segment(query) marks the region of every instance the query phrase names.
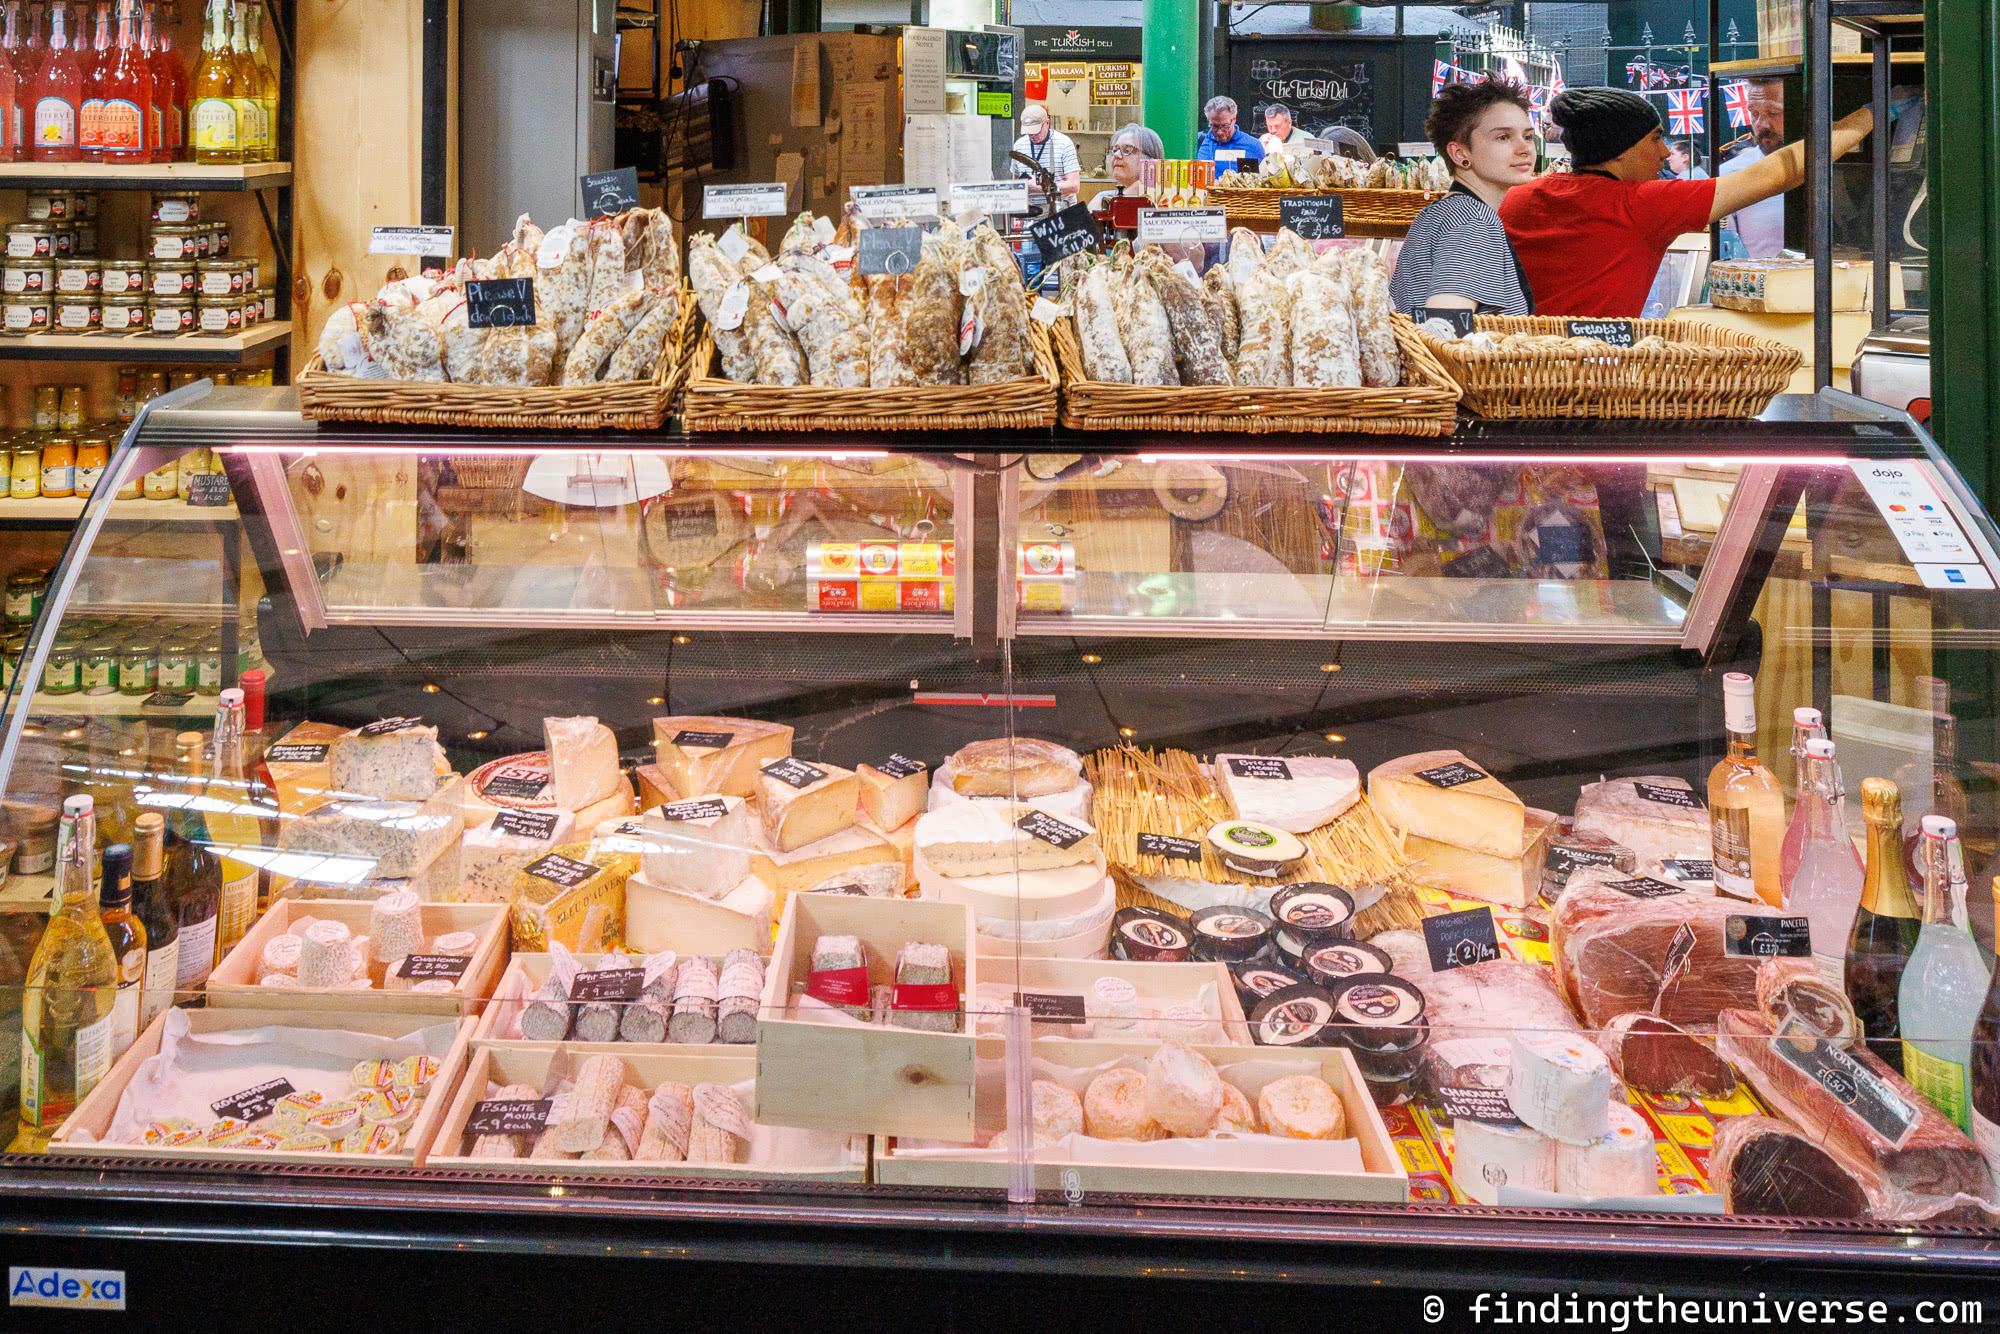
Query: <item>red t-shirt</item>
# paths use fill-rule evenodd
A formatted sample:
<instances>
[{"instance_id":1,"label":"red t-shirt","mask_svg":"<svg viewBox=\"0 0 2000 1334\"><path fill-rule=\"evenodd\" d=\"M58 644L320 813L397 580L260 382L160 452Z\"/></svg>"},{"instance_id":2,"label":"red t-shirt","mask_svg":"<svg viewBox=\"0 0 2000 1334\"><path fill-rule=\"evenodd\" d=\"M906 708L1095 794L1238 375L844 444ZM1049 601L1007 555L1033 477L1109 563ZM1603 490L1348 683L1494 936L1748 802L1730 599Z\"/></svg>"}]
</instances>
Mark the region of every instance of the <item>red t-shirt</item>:
<instances>
[{"instance_id":1,"label":"red t-shirt","mask_svg":"<svg viewBox=\"0 0 2000 1334\"><path fill-rule=\"evenodd\" d=\"M1531 284L1537 314L1611 318L1638 318L1669 245L1680 235L1707 227L1717 185L1714 179L1623 182L1604 175L1581 172L1550 174L1508 192L1498 211L1519 261Z\"/></svg>"}]
</instances>

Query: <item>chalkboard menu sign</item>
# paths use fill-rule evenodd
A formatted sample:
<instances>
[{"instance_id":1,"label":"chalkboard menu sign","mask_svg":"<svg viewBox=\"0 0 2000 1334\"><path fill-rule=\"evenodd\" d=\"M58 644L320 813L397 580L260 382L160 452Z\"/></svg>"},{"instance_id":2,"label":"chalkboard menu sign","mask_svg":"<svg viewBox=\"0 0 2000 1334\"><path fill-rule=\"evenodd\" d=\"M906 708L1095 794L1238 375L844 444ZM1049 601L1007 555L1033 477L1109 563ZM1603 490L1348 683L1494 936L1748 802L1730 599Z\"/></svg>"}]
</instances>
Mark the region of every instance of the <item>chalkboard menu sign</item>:
<instances>
[{"instance_id":1,"label":"chalkboard menu sign","mask_svg":"<svg viewBox=\"0 0 2000 1334\"><path fill-rule=\"evenodd\" d=\"M1331 58L1311 42L1257 44L1244 60L1232 60L1233 72L1242 76L1232 91L1239 103L1246 126L1261 125L1261 107L1280 102L1292 110L1296 125L1315 136L1332 126L1346 126L1373 140L1375 136L1376 61Z\"/></svg>"}]
</instances>

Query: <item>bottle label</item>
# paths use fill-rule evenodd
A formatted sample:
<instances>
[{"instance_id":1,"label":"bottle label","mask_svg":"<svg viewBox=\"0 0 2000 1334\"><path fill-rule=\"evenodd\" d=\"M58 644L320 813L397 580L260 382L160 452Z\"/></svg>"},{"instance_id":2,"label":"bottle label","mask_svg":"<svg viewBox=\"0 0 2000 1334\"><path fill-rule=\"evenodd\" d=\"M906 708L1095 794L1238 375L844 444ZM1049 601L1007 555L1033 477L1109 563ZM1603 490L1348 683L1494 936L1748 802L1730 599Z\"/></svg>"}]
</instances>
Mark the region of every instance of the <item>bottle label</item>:
<instances>
[{"instance_id":1,"label":"bottle label","mask_svg":"<svg viewBox=\"0 0 2000 1334\"><path fill-rule=\"evenodd\" d=\"M22 1036L20 1079L20 1096L21 1118L25 1125L40 1127L44 1093L42 1063L32 1026L24 1026Z\"/></svg>"},{"instance_id":2,"label":"bottle label","mask_svg":"<svg viewBox=\"0 0 2000 1334\"><path fill-rule=\"evenodd\" d=\"M1906 1038L1903 1042L1903 1072L1907 1082L1928 1100L1936 1109L1964 1131L1970 1132L1970 1093L1968 1067L1958 1062L1935 1055L1914 1044Z\"/></svg>"},{"instance_id":3,"label":"bottle label","mask_svg":"<svg viewBox=\"0 0 2000 1334\"><path fill-rule=\"evenodd\" d=\"M219 930L223 948L227 949L245 936L255 921L259 872L253 866L244 874L224 881L221 891ZM186 684L190 686L194 683L191 678Z\"/></svg>"},{"instance_id":4,"label":"bottle label","mask_svg":"<svg viewBox=\"0 0 2000 1334\"><path fill-rule=\"evenodd\" d=\"M217 917L211 916L199 922L181 925L178 939L179 955L176 977L176 990L185 993L202 987L213 969L217 921Z\"/></svg>"},{"instance_id":5,"label":"bottle label","mask_svg":"<svg viewBox=\"0 0 2000 1334\"><path fill-rule=\"evenodd\" d=\"M91 98L84 101L80 110L78 134L80 146L86 149L97 149L103 147L103 120L104 100L97 98Z\"/></svg>"},{"instance_id":6,"label":"bottle label","mask_svg":"<svg viewBox=\"0 0 2000 1334\"><path fill-rule=\"evenodd\" d=\"M1845 955L1825 955L1814 953L1813 960L1820 977L1836 990L1845 995Z\"/></svg>"},{"instance_id":7,"label":"bottle label","mask_svg":"<svg viewBox=\"0 0 2000 1334\"><path fill-rule=\"evenodd\" d=\"M207 98L196 102L193 112L193 144L198 151L237 151L240 147L238 116L234 104L228 99Z\"/></svg>"},{"instance_id":8,"label":"bottle label","mask_svg":"<svg viewBox=\"0 0 2000 1334\"><path fill-rule=\"evenodd\" d=\"M179 939L177 934L175 939L160 948L148 949L139 1027L143 1030L155 1017L173 1004L178 977Z\"/></svg>"},{"instance_id":9,"label":"bottle label","mask_svg":"<svg viewBox=\"0 0 2000 1334\"><path fill-rule=\"evenodd\" d=\"M112 1027L110 1053L114 1060L131 1046L137 1035L142 1007L142 987L135 981L131 983L120 983L116 993L111 1017ZM127 958L139 961L135 969L121 971L143 971L142 952L135 951Z\"/></svg>"},{"instance_id":10,"label":"bottle label","mask_svg":"<svg viewBox=\"0 0 2000 1334\"><path fill-rule=\"evenodd\" d=\"M1750 847L1749 812L1746 808L1716 808L1711 809L1712 857L1716 890L1720 894L1747 900L1756 899L1756 893L1752 871Z\"/></svg>"},{"instance_id":11,"label":"bottle label","mask_svg":"<svg viewBox=\"0 0 2000 1334\"><path fill-rule=\"evenodd\" d=\"M77 145L77 108L59 97L43 97L36 102L34 117L34 145L43 149L73 147Z\"/></svg>"},{"instance_id":12,"label":"bottle label","mask_svg":"<svg viewBox=\"0 0 2000 1334\"><path fill-rule=\"evenodd\" d=\"M1996 1180L2000 1180L2000 1124L1990 1119L1975 1108L1971 1113L1972 1135L1975 1143L1986 1160Z\"/></svg>"},{"instance_id":13,"label":"bottle label","mask_svg":"<svg viewBox=\"0 0 2000 1334\"><path fill-rule=\"evenodd\" d=\"M110 1068L116 1009L95 1022L78 1028L75 1035L75 1100L80 1104L102 1079Z\"/></svg>"},{"instance_id":14,"label":"bottle label","mask_svg":"<svg viewBox=\"0 0 2000 1334\"><path fill-rule=\"evenodd\" d=\"M100 106L98 131L102 148L107 152L138 153L146 149L145 129L146 119L137 103L124 99L107 99Z\"/></svg>"}]
</instances>

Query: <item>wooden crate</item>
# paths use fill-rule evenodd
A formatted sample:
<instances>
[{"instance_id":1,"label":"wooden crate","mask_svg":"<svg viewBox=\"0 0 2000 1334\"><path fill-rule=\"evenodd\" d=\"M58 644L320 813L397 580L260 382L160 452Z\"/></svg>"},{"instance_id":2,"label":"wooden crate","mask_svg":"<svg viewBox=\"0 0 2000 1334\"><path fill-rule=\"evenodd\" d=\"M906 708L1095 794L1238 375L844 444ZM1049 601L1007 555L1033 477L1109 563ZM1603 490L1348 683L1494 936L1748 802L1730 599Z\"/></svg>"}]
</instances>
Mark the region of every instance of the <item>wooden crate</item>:
<instances>
[{"instance_id":1,"label":"wooden crate","mask_svg":"<svg viewBox=\"0 0 2000 1334\"><path fill-rule=\"evenodd\" d=\"M666 1081L740 1083L755 1078L756 1064L748 1048L642 1048L625 1044L572 1044L550 1045L477 1043L471 1050L455 1096L426 1145L424 1165L506 1176L606 1176L654 1181L664 1178L694 1181L710 1179L859 1183L866 1180L867 1150L851 1142L842 1162L807 1171L773 1172L746 1165L698 1165L658 1162L472 1158L466 1154L465 1127L477 1103L486 1098L489 1084L519 1083L542 1088L553 1065L564 1053L579 1056L609 1053L624 1060L629 1079L650 1089Z\"/></svg>"},{"instance_id":2,"label":"wooden crate","mask_svg":"<svg viewBox=\"0 0 2000 1334\"><path fill-rule=\"evenodd\" d=\"M450 1101L468 1056L471 1021L458 1019L456 1036L401 1147L394 1153L371 1155L197 1147L170 1148L93 1142L109 1131L124 1091L143 1063L158 1054L171 1009L158 1017L138 1038L50 1141L50 1153L109 1158L273 1165L299 1164L413 1166L428 1146ZM403 1012L210 1008L186 1011L192 1034L207 1034L247 1030L271 1026L350 1032L399 1039L426 1027L453 1021L447 1016Z\"/></svg>"},{"instance_id":3,"label":"wooden crate","mask_svg":"<svg viewBox=\"0 0 2000 1334\"><path fill-rule=\"evenodd\" d=\"M868 951L870 987L892 984L896 951L913 940L946 944L965 1001L975 1000L977 962L971 909L922 900L795 894L787 899L766 978L757 1055L757 1119L762 1123L872 1134L898 1134L963 1142L973 1131L974 1042L968 1019L959 1033L920 1032L891 1026L808 1022L790 1017L795 981L802 985L809 973L814 940L823 935L855 935Z\"/></svg>"},{"instance_id":4,"label":"wooden crate","mask_svg":"<svg viewBox=\"0 0 2000 1334\"><path fill-rule=\"evenodd\" d=\"M493 1045L545 1047L551 1044L506 1036L516 1029L520 1013L547 981L552 968L553 954L525 951L513 955L478 1020L473 1033L474 1040ZM620 1041L600 1046L637 1052L698 1055L717 1052L750 1054L755 1044L710 1044L630 1043ZM604 965L637 967L643 962L643 955L580 954L575 956L585 969ZM572 1046L589 1045L571 1041Z\"/></svg>"},{"instance_id":5,"label":"wooden crate","mask_svg":"<svg viewBox=\"0 0 2000 1334\"><path fill-rule=\"evenodd\" d=\"M1076 1192L1283 1200L1408 1202L1408 1177L1395 1146L1350 1053L1343 1048L1314 1048L1282 1053L1261 1047L1198 1047L1226 1078L1231 1065L1303 1057L1320 1061L1320 1076L1334 1088L1346 1115L1351 1136L1358 1141L1362 1165L1360 1172L1285 1170L1249 1166L1163 1164L1159 1166L1062 1160L1034 1164L1036 1189L1072 1195ZM896 1153L894 1143L875 1141L875 1179L879 1184L1005 1190L1010 1168L1005 1156L974 1150L962 1159L938 1152L922 1157ZM1157 1044L1043 1041L1033 1044L1033 1059L1071 1068L1088 1068L1124 1058L1143 1060ZM1004 1060L1004 1044L988 1039L980 1043L980 1055L988 1061Z\"/></svg>"},{"instance_id":6,"label":"wooden crate","mask_svg":"<svg viewBox=\"0 0 2000 1334\"><path fill-rule=\"evenodd\" d=\"M279 899L212 972L207 988L210 1008L252 1008L270 1010L327 1010L351 1013L379 1011L454 1016L476 1012L497 981L507 955L507 905L430 903L421 905L426 940L453 931L475 931L480 939L467 969L451 992L434 994L377 987L368 989L270 988L257 985L258 967L266 943L301 918L341 921L357 936L368 933L372 904L358 901Z\"/></svg>"},{"instance_id":7,"label":"wooden crate","mask_svg":"<svg viewBox=\"0 0 2000 1334\"><path fill-rule=\"evenodd\" d=\"M1088 998L1091 986L1101 977L1116 977L1132 983L1142 1007L1156 1010L1167 1005L1196 1003L1204 985L1216 987L1224 1040L1231 1045L1250 1043L1248 1023L1226 965L1219 963L1174 963L1023 957L983 954L979 965L982 984L998 984L1012 991L1080 994Z\"/></svg>"}]
</instances>

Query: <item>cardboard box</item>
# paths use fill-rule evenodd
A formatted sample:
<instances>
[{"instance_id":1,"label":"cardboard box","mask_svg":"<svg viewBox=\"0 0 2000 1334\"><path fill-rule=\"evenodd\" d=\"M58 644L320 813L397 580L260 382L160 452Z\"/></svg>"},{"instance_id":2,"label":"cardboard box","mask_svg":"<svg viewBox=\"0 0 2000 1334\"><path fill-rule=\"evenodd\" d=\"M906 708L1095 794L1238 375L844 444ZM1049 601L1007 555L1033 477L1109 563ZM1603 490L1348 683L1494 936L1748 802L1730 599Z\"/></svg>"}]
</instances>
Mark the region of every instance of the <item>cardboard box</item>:
<instances>
[{"instance_id":1,"label":"cardboard box","mask_svg":"<svg viewBox=\"0 0 2000 1334\"><path fill-rule=\"evenodd\" d=\"M266 944L299 919L342 921L355 936L368 934L372 904L354 901L281 899L275 903L214 969L206 986L210 1008L252 1008L266 1010L325 1010L352 1014L378 1011L434 1015L474 1014L492 990L507 957L507 910L505 905L422 903L423 933L427 941L448 932L473 931L480 940L463 973L450 993L423 993L380 986L368 989L270 988L258 985L258 969Z\"/></svg>"}]
</instances>

